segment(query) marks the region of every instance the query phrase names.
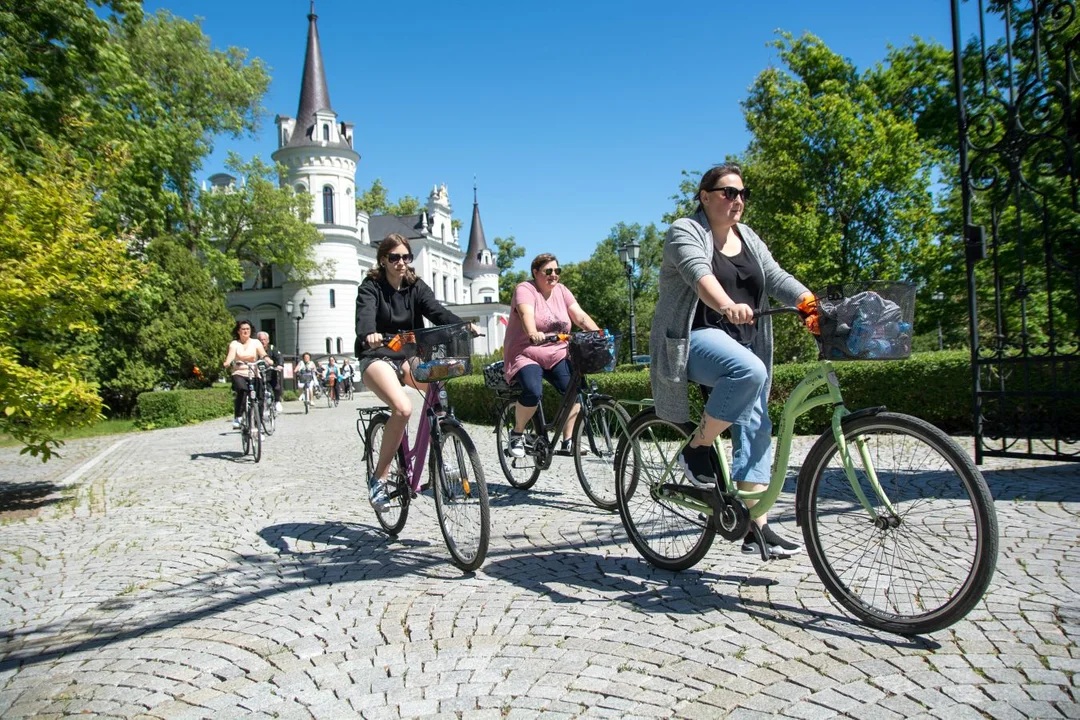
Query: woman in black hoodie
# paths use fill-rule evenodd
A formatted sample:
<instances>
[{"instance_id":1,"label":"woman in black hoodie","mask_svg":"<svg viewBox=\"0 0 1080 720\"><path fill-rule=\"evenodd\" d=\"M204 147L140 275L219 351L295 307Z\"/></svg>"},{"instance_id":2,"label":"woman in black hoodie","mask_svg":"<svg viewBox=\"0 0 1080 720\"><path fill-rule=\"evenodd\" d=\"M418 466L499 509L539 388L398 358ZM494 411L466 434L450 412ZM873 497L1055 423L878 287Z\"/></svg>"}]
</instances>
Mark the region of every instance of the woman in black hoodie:
<instances>
[{"instance_id":1,"label":"woman in black hoodie","mask_svg":"<svg viewBox=\"0 0 1080 720\"><path fill-rule=\"evenodd\" d=\"M403 387L409 370L404 353L381 346L384 340L399 332L423 328L425 318L438 325L463 322L460 318L441 305L428 285L418 277L410 264L414 257L407 239L399 234L389 234L378 246L375 265L358 289L356 311L356 344L357 370L365 387L370 389L390 408L391 416L385 427L374 475L369 478L370 502L378 510L386 509L388 503L385 488L389 466L399 446L413 407Z\"/></svg>"}]
</instances>

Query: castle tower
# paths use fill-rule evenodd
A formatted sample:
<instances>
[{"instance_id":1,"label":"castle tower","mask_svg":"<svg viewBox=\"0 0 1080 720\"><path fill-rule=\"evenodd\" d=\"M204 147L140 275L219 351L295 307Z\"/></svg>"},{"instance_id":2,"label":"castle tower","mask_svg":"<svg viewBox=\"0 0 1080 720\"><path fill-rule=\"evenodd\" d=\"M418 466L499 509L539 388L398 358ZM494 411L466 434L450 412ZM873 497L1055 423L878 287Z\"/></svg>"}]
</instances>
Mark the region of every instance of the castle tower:
<instances>
[{"instance_id":1,"label":"castle tower","mask_svg":"<svg viewBox=\"0 0 1080 720\"><path fill-rule=\"evenodd\" d=\"M487 245L479 212L476 187L474 183L474 201L468 248L462 267L462 273L469 285L470 296L467 302L476 303L499 303L498 276L499 272L493 255Z\"/></svg>"},{"instance_id":2,"label":"castle tower","mask_svg":"<svg viewBox=\"0 0 1080 720\"><path fill-rule=\"evenodd\" d=\"M353 124L338 121L337 113L332 109L320 45L313 0L308 19L307 43L297 117L276 116L278 148L271 157L287 167L287 182L295 191L309 193L312 200L312 221L324 238L315 250L318 262L333 262L332 277L317 282L307 289L285 285L282 299L292 301L297 308L305 298L308 303L308 315L299 325L299 348L314 354L352 352L355 338L355 305L357 289L366 271L359 261L361 245L367 245L366 222L359 228L355 204L355 175L360 156L354 149ZM286 347L295 344L295 325L290 343Z\"/></svg>"}]
</instances>

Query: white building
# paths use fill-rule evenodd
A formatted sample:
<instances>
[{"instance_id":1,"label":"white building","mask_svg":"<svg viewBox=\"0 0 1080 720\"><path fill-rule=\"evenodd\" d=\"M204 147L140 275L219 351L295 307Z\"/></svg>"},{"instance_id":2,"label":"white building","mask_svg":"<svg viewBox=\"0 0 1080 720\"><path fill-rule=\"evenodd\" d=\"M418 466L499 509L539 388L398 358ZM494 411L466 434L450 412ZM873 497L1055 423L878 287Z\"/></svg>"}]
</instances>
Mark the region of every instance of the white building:
<instances>
[{"instance_id":1,"label":"white building","mask_svg":"<svg viewBox=\"0 0 1080 720\"><path fill-rule=\"evenodd\" d=\"M276 116L278 148L271 157L287 168L287 182L297 191L310 193L313 204L312 220L323 237L316 249L317 261L334 261L331 276L314 282L308 289L289 282L277 267L247 278L242 289L227 294L227 303L234 317L251 319L257 331L268 331L274 344L285 354L309 352L316 357L353 354L355 335L355 306L358 286L374 264L377 244L394 231L408 238L415 256L413 268L432 288L438 298L462 318L480 325L485 335L474 340L474 353L489 353L502 346L509 307L499 303L498 272L493 253L488 248L481 223L475 189L468 249L463 253L452 225L452 208L445 185L434 186L419 216L371 216L355 210L355 178L360 156L354 147L353 123L339 121L336 112L332 111L312 2L299 107L295 118ZM233 179L223 173L209 178L214 186L228 185ZM297 323L302 301L307 303L307 314ZM293 308L291 317L286 311L290 302Z\"/></svg>"}]
</instances>

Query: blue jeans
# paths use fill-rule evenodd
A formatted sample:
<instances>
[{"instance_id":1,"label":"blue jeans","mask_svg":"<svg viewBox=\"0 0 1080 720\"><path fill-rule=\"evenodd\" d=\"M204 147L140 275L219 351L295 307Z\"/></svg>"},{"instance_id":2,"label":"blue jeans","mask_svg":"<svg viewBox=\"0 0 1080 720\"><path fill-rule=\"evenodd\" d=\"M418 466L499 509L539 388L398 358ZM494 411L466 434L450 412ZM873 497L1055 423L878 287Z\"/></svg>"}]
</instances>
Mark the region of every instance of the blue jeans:
<instances>
[{"instance_id":1,"label":"blue jeans","mask_svg":"<svg viewBox=\"0 0 1080 720\"><path fill-rule=\"evenodd\" d=\"M732 480L768 484L771 465L771 422L768 415L766 386L768 374L764 364L749 348L740 344L724 331L713 328L701 328L691 331L687 373L688 381L712 388L704 410L710 417L732 423L731 431L733 456Z\"/></svg>"},{"instance_id":2,"label":"blue jeans","mask_svg":"<svg viewBox=\"0 0 1080 720\"><path fill-rule=\"evenodd\" d=\"M524 407L537 407L542 396L542 379L546 379L557 389L560 394L564 394L569 386L571 373L568 360L564 358L549 370L544 370L540 365L531 363L521 368L514 377L515 382L519 383L522 389L518 402Z\"/></svg>"}]
</instances>

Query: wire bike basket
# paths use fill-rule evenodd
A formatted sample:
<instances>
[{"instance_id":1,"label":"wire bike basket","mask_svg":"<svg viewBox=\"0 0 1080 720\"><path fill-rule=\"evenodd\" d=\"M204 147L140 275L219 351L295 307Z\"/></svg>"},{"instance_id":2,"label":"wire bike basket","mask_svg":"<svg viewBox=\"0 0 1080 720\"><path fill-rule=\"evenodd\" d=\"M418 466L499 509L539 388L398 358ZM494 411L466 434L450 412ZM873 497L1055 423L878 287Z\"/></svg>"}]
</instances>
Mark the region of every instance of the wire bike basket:
<instances>
[{"instance_id":1,"label":"wire bike basket","mask_svg":"<svg viewBox=\"0 0 1080 720\"><path fill-rule=\"evenodd\" d=\"M412 331L415 354L408 359L413 378L420 383L459 377L468 374L471 370L471 354L472 336L467 323L460 323Z\"/></svg>"},{"instance_id":2,"label":"wire bike basket","mask_svg":"<svg viewBox=\"0 0 1080 720\"><path fill-rule=\"evenodd\" d=\"M614 370L616 358L615 337L606 331L595 332L587 331L573 334L569 341L569 353L572 367L585 374L604 372L610 372Z\"/></svg>"},{"instance_id":3,"label":"wire bike basket","mask_svg":"<svg viewBox=\"0 0 1080 720\"><path fill-rule=\"evenodd\" d=\"M869 281L829 287L824 294L818 296L818 322L820 334L816 336L822 358L832 360L895 360L908 358L911 352L916 288L914 284L902 282Z\"/></svg>"}]
</instances>

